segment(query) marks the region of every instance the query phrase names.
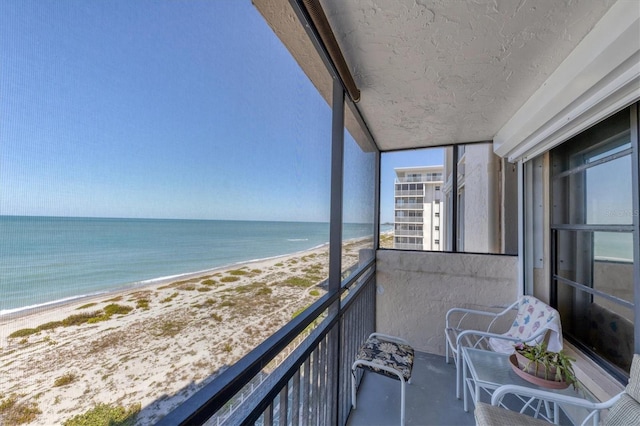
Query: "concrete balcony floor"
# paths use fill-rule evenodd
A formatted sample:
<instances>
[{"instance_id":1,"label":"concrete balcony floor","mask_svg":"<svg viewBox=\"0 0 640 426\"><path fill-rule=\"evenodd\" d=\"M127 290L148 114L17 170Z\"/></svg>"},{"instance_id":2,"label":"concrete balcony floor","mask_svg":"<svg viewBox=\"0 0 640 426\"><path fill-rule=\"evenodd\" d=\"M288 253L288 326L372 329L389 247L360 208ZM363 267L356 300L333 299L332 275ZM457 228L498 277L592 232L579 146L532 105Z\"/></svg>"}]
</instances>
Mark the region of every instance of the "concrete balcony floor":
<instances>
[{"instance_id":1,"label":"concrete balcony floor","mask_svg":"<svg viewBox=\"0 0 640 426\"><path fill-rule=\"evenodd\" d=\"M470 413L465 413L463 409L463 401L455 398L455 364L445 364L444 357L416 351L412 376L412 383L406 387L406 406L405 421L406 425L435 426L456 425L454 426L475 425L471 402ZM366 372L357 395L357 409L351 411L347 424L351 426L371 426L398 425L400 417L400 382L376 373Z\"/></svg>"}]
</instances>

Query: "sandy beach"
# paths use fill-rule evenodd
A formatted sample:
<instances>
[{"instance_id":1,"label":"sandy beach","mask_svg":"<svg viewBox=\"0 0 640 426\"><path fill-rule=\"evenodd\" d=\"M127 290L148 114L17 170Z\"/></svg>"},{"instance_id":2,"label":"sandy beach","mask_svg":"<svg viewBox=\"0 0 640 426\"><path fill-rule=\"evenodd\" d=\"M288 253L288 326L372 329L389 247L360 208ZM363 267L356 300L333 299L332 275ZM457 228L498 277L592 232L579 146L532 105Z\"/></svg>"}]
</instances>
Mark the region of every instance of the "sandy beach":
<instances>
[{"instance_id":1,"label":"sandy beach","mask_svg":"<svg viewBox=\"0 0 640 426\"><path fill-rule=\"evenodd\" d=\"M300 253L216 269L199 275L75 301L16 315L0 316L0 424L17 424L24 420L29 424L60 424L101 404L141 408L136 424L150 424L184 401L222 369L234 363L323 294L325 290L319 285L328 275L328 246ZM356 264L362 243L353 242L345 245L343 252L343 266Z\"/></svg>"}]
</instances>

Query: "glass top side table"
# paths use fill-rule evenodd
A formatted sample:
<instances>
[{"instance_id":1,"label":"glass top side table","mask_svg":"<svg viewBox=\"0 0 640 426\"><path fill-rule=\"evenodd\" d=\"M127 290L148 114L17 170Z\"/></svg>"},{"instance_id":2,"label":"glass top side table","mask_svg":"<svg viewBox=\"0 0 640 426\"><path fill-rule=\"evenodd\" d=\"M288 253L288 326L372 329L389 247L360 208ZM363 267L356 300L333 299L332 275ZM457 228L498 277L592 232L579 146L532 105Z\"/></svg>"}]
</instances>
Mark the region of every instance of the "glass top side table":
<instances>
[{"instance_id":1,"label":"glass top side table","mask_svg":"<svg viewBox=\"0 0 640 426\"><path fill-rule=\"evenodd\" d=\"M594 399L584 391L576 392L571 385L565 389L547 389L534 385L518 376L512 369L508 354L500 353L467 347L462 347L464 410L468 413L468 399L470 395L475 405L480 399L480 392L485 391L490 395L494 390L505 384L518 385L530 388L539 389L556 393L585 398ZM572 413L569 418L580 417L583 413ZM546 406L547 416L551 415L550 407ZM540 406L531 408L539 411Z\"/></svg>"}]
</instances>

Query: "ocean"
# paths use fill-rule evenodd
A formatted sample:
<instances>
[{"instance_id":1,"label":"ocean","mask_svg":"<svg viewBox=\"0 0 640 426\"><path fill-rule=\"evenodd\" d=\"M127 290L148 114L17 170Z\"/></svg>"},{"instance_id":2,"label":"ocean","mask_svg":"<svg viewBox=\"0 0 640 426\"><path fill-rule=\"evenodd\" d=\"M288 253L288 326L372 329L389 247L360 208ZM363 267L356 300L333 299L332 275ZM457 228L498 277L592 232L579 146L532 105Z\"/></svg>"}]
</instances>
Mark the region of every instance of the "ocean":
<instances>
[{"instance_id":1,"label":"ocean","mask_svg":"<svg viewBox=\"0 0 640 426\"><path fill-rule=\"evenodd\" d=\"M306 250L328 243L329 223L201 220L124 219L0 216L0 315L56 302L149 283L154 281L248 261L268 258ZM373 235L373 224L344 224L343 240Z\"/></svg>"}]
</instances>

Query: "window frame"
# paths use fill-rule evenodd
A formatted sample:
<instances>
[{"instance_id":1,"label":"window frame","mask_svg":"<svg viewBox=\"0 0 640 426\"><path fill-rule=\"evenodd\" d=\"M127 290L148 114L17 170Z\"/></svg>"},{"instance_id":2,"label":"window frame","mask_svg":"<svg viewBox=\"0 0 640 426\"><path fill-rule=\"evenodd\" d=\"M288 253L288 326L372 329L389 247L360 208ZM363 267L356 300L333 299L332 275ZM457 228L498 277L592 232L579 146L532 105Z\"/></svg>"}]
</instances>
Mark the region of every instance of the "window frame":
<instances>
[{"instance_id":1,"label":"window frame","mask_svg":"<svg viewBox=\"0 0 640 426\"><path fill-rule=\"evenodd\" d=\"M587 163L576 166L572 166L553 176L551 167L549 167L549 182L562 179L571 174L587 170L629 155L631 160L632 212L632 224L579 224L553 223L553 184L550 189L551 197L548 209L549 215L549 222L550 282L549 293L551 305L555 308L561 310L563 306L559 299L558 294L559 285L565 285L583 293L587 298L601 297L609 302L633 310L634 353L640 353L640 220L639 216L640 208L640 190L639 173L640 157L638 141L640 132L639 102L608 116L609 117L628 109L630 117L629 136L631 147L620 150L616 150L608 155ZM596 232L632 233L633 243L632 247L633 275L632 281L633 303L597 289L588 286L581 282L577 282L561 276L559 272L559 251L558 244L560 232L590 233L594 236ZM564 337L577 347L619 381L625 384L629 376L619 367L599 354L583 341L568 332ZM597 141L586 149L596 151L604 145L604 141ZM591 257L595 258L592 252Z\"/></svg>"}]
</instances>

